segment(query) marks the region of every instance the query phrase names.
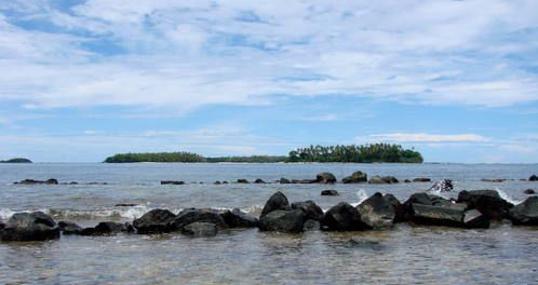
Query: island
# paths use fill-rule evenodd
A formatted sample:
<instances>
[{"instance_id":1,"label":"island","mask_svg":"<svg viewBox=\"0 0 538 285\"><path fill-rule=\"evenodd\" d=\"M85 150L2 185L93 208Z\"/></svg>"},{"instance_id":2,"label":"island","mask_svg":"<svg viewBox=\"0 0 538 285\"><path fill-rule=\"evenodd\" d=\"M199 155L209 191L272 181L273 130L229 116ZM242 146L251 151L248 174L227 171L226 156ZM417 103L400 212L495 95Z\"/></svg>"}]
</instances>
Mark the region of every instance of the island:
<instances>
[{"instance_id":1,"label":"island","mask_svg":"<svg viewBox=\"0 0 538 285\"><path fill-rule=\"evenodd\" d=\"M235 156L205 157L199 154L184 151L178 152L138 153L124 153L116 154L105 159L104 163L120 163L153 162L212 163L234 162L232 163L276 163L281 162L292 163L296 162L345 163L379 163L383 162L392 163L423 163L423 158L421 154L413 149L406 149L397 144L378 143L374 144L361 145L311 146L290 151L288 155L274 156L269 155Z\"/></svg>"},{"instance_id":2,"label":"island","mask_svg":"<svg viewBox=\"0 0 538 285\"><path fill-rule=\"evenodd\" d=\"M31 163L33 162L29 159L25 158L11 158L13 159L4 160L0 160L0 163Z\"/></svg>"}]
</instances>

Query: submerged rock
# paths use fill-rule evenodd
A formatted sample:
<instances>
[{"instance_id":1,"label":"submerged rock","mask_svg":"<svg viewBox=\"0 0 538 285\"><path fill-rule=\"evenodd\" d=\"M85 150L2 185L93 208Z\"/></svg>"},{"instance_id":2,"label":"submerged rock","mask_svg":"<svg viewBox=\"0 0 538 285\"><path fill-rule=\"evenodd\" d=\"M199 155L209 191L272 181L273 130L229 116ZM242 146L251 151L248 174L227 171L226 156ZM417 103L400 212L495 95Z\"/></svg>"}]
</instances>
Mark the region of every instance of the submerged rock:
<instances>
[{"instance_id":1,"label":"submerged rock","mask_svg":"<svg viewBox=\"0 0 538 285\"><path fill-rule=\"evenodd\" d=\"M2 241L41 241L54 239L58 239L60 236L60 231L54 220L49 216L41 212L35 212L31 213L16 213L9 219L0 233L0 237Z\"/></svg>"},{"instance_id":2,"label":"submerged rock","mask_svg":"<svg viewBox=\"0 0 538 285\"><path fill-rule=\"evenodd\" d=\"M131 233L135 231L132 225L128 223L105 222L101 222L94 227L88 228L84 228L80 233L80 235L87 236L95 236L112 235L120 233Z\"/></svg>"},{"instance_id":3,"label":"submerged rock","mask_svg":"<svg viewBox=\"0 0 538 285\"><path fill-rule=\"evenodd\" d=\"M483 182L485 182L498 183L505 182L506 180L507 179L497 178L485 178L480 180Z\"/></svg>"},{"instance_id":4,"label":"submerged rock","mask_svg":"<svg viewBox=\"0 0 538 285\"><path fill-rule=\"evenodd\" d=\"M195 222L190 224L189 224L182 228L182 233L193 237L210 237L215 236L218 232L218 228L216 224L208 222Z\"/></svg>"},{"instance_id":5,"label":"submerged rock","mask_svg":"<svg viewBox=\"0 0 538 285\"><path fill-rule=\"evenodd\" d=\"M371 228L362 222L360 215L357 209L351 205L345 202L341 202L328 210L325 214L322 222L322 226L327 230L344 231L363 230Z\"/></svg>"},{"instance_id":6,"label":"submerged rock","mask_svg":"<svg viewBox=\"0 0 538 285\"><path fill-rule=\"evenodd\" d=\"M324 214L322 209L314 202L310 200L308 200L308 201L292 203L291 208L294 209L298 209L302 210L305 214L307 219L318 221L322 220Z\"/></svg>"},{"instance_id":7,"label":"submerged rock","mask_svg":"<svg viewBox=\"0 0 538 285\"><path fill-rule=\"evenodd\" d=\"M219 185L222 184L220 180L219 182L218 180L214 182L215 185Z\"/></svg>"},{"instance_id":8,"label":"submerged rock","mask_svg":"<svg viewBox=\"0 0 538 285\"><path fill-rule=\"evenodd\" d=\"M274 210L260 218L259 225L259 229L263 231L274 231L292 233L302 232L304 224L306 220L306 214L302 210L298 209L294 209L290 210Z\"/></svg>"},{"instance_id":9,"label":"submerged rock","mask_svg":"<svg viewBox=\"0 0 538 285\"><path fill-rule=\"evenodd\" d=\"M392 184L399 183L399 181L393 176L376 176L378 175L371 177L369 181L367 182L370 184Z\"/></svg>"},{"instance_id":10,"label":"submerged rock","mask_svg":"<svg viewBox=\"0 0 538 285\"><path fill-rule=\"evenodd\" d=\"M288 179L283 177L281 179L280 177L279 183L282 184L289 184L292 182Z\"/></svg>"},{"instance_id":11,"label":"submerged rock","mask_svg":"<svg viewBox=\"0 0 538 285\"><path fill-rule=\"evenodd\" d=\"M243 184L247 184L250 182L246 179L237 179L236 183Z\"/></svg>"},{"instance_id":12,"label":"submerged rock","mask_svg":"<svg viewBox=\"0 0 538 285\"><path fill-rule=\"evenodd\" d=\"M441 180L436 182L430 187L428 191L439 192L449 192L453 190L454 189L453 185L452 180L448 179L443 179Z\"/></svg>"},{"instance_id":13,"label":"submerged rock","mask_svg":"<svg viewBox=\"0 0 538 285\"><path fill-rule=\"evenodd\" d=\"M526 194L531 195L536 193L536 191L532 189L526 189L525 191L524 189L524 194Z\"/></svg>"},{"instance_id":14,"label":"submerged rock","mask_svg":"<svg viewBox=\"0 0 538 285\"><path fill-rule=\"evenodd\" d=\"M138 204L132 203L120 203L113 205L116 207L131 207L138 206Z\"/></svg>"},{"instance_id":15,"label":"submerged rock","mask_svg":"<svg viewBox=\"0 0 538 285\"><path fill-rule=\"evenodd\" d=\"M405 178L404 183L411 183L412 181L408 179L406 179Z\"/></svg>"},{"instance_id":16,"label":"submerged rock","mask_svg":"<svg viewBox=\"0 0 538 285\"><path fill-rule=\"evenodd\" d=\"M256 184L266 184L266 183L263 179L259 178L258 178L253 182Z\"/></svg>"},{"instance_id":17,"label":"submerged rock","mask_svg":"<svg viewBox=\"0 0 538 285\"><path fill-rule=\"evenodd\" d=\"M196 222L205 222L212 223L216 225L220 228L228 228L224 220L218 211L213 209L204 209L190 208L182 211L174 218L170 224L171 230L181 230L187 225Z\"/></svg>"},{"instance_id":18,"label":"submerged rock","mask_svg":"<svg viewBox=\"0 0 538 285\"><path fill-rule=\"evenodd\" d=\"M337 190L322 190L321 193L322 196L338 196L339 194Z\"/></svg>"},{"instance_id":19,"label":"submerged rock","mask_svg":"<svg viewBox=\"0 0 538 285\"><path fill-rule=\"evenodd\" d=\"M170 211L165 209L154 209L144 214L142 217L141 217L133 221L133 225L139 234L146 234L163 233L170 232L172 229L170 225L176 217L176 215Z\"/></svg>"},{"instance_id":20,"label":"submerged rock","mask_svg":"<svg viewBox=\"0 0 538 285\"><path fill-rule=\"evenodd\" d=\"M414 182L431 182L431 179L426 177L417 177L419 178L415 178L411 181Z\"/></svg>"},{"instance_id":21,"label":"submerged rock","mask_svg":"<svg viewBox=\"0 0 538 285\"><path fill-rule=\"evenodd\" d=\"M84 229L77 224L72 222L66 221L59 221L58 224L60 231L65 235L79 235L82 231Z\"/></svg>"},{"instance_id":22,"label":"submerged rock","mask_svg":"<svg viewBox=\"0 0 538 285\"><path fill-rule=\"evenodd\" d=\"M332 184L337 182L336 177L331 173L327 172L323 172L316 175L316 178L315 182L317 183L326 184Z\"/></svg>"},{"instance_id":23,"label":"submerged rock","mask_svg":"<svg viewBox=\"0 0 538 285\"><path fill-rule=\"evenodd\" d=\"M224 211L221 216L229 228L246 228L257 227L258 223L258 219L241 211L241 210L235 207L232 211L228 210Z\"/></svg>"},{"instance_id":24,"label":"submerged rock","mask_svg":"<svg viewBox=\"0 0 538 285\"><path fill-rule=\"evenodd\" d=\"M476 209L488 217L488 219L495 220L500 220L507 217L509 211L514 205L501 198L498 192L494 190L480 190L468 191L464 190L459 193L457 201L459 203L466 203L469 209Z\"/></svg>"},{"instance_id":25,"label":"submerged rock","mask_svg":"<svg viewBox=\"0 0 538 285\"><path fill-rule=\"evenodd\" d=\"M26 185L37 185L41 184L52 185L58 185L59 183L57 179L51 178L52 179L43 180L25 179L21 181L17 182L13 183L15 184Z\"/></svg>"},{"instance_id":26,"label":"submerged rock","mask_svg":"<svg viewBox=\"0 0 538 285\"><path fill-rule=\"evenodd\" d=\"M186 183L183 181L178 181L168 180L164 180L166 181L161 181L160 184L163 185L183 185Z\"/></svg>"},{"instance_id":27,"label":"submerged rock","mask_svg":"<svg viewBox=\"0 0 538 285\"><path fill-rule=\"evenodd\" d=\"M345 184L356 183L360 183L367 182L367 174L360 171L353 172L351 176L348 176L342 179L342 182Z\"/></svg>"},{"instance_id":28,"label":"submerged rock","mask_svg":"<svg viewBox=\"0 0 538 285\"><path fill-rule=\"evenodd\" d=\"M391 195L387 197L382 195L381 193L377 192L357 206L357 209L360 215L361 221L365 224L374 229L382 229L391 228L396 220L397 214L397 209L400 205L399 201L395 197Z\"/></svg>"},{"instance_id":29,"label":"submerged rock","mask_svg":"<svg viewBox=\"0 0 538 285\"><path fill-rule=\"evenodd\" d=\"M513 207L509 212L509 218L514 225L538 225L538 196L534 196L528 198L523 202Z\"/></svg>"},{"instance_id":30,"label":"submerged rock","mask_svg":"<svg viewBox=\"0 0 538 285\"><path fill-rule=\"evenodd\" d=\"M262 217L267 214L275 210L287 210L291 209L287 198L282 192L278 191L271 196L265 204L260 217Z\"/></svg>"}]
</instances>

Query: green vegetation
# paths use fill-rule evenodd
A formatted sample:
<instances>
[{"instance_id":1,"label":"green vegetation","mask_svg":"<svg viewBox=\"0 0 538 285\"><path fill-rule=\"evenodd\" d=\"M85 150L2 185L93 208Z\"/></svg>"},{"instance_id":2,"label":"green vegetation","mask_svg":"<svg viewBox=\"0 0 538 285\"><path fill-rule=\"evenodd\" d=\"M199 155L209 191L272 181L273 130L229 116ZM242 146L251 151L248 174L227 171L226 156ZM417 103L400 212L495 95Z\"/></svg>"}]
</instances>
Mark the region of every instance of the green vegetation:
<instances>
[{"instance_id":1,"label":"green vegetation","mask_svg":"<svg viewBox=\"0 0 538 285\"><path fill-rule=\"evenodd\" d=\"M32 161L26 158L11 158L13 159L9 159L4 161L5 160L0 161L0 163L32 163Z\"/></svg>"},{"instance_id":2,"label":"green vegetation","mask_svg":"<svg viewBox=\"0 0 538 285\"><path fill-rule=\"evenodd\" d=\"M199 162L217 163L222 162L255 163L298 162L345 162L362 163L385 162L414 163L422 163L423 159L420 153L411 149L404 149L399 145L378 143L380 144L358 145L312 146L305 148L300 148L289 153L289 156L266 156L262 155L246 156L204 157L195 153L185 152L140 153L129 153L119 154L106 158L105 163L111 163L150 162L182 162L186 163Z\"/></svg>"}]
</instances>

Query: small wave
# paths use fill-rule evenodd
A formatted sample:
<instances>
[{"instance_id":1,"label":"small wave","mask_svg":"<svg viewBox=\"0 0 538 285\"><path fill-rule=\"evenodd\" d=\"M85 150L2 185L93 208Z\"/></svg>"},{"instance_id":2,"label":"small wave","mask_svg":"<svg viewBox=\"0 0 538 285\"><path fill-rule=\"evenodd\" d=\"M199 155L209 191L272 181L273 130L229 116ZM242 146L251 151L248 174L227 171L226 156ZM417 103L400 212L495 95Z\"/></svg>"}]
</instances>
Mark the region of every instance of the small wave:
<instances>
[{"instance_id":1,"label":"small wave","mask_svg":"<svg viewBox=\"0 0 538 285\"><path fill-rule=\"evenodd\" d=\"M499 194L501 198L515 205L519 204L523 201L519 201L512 198L512 197L502 190L498 188L495 188L495 189Z\"/></svg>"},{"instance_id":2,"label":"small wave","mask_svg":"<svg viewBox=\"0 0 538 285\"><path fill-rule=\"evenodd\" d=\"M354 203L349 203L354 207L355 207L362 203L364 201L369 197L367 192L365 190L361 189L356 193L358 200L358 202Z\"/></svg>"}]
</instances>

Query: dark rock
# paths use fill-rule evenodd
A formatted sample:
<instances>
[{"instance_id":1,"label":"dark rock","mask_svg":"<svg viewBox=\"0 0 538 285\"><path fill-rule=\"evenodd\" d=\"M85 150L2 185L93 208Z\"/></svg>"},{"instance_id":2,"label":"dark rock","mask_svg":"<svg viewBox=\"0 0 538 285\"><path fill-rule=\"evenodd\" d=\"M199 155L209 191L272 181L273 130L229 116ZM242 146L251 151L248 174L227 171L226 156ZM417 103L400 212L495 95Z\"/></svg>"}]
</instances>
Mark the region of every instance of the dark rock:
<instances>
[{"instance_id":1,"label":"dark rock","mask_svg":"<svg viewBox=\"0 0 538 285\"><path fill-rule=\"evenodd\" d=\"M209 237L216 236L217 232L218 232L218 228L216 224L208 222L195 222L187 225L182 228L182 233L193 237Z\"/></svg>"},{"instance_id":2,"label":"dark rock","mask_svg":"<svg viewBox=\"0 0 538 285\"><path fill-rule=\"evenodd\" d=\"M322 196L338 196L339 194L337 190L322 190L321 193Z\"/></svg>"},{"instance_id":3,"label":"dark rock","mask_svg":"<svg viewBox=\"0 0 538 285\"><path fill-rule=\"evenodd\" d=\"M453 185L452 180L448 179L443 179L441 180L436 182L430 187L429 191L440 192L448 192L453 190L454 189Z\"/></svg>"},{"instance_id":4,"label":"dark rock","mask_svg":"<svg viewBox=\"0 0 538 285\"><path fill-rule=\"evenodd\" d=\"M287 210L291 209L287 198L282 192L278 191L271 196L265 204L260 217L262 217L272 211L277 210Z\"/></svg>"},{"instance_id":5,"label":"dark rock","mask_svg":"<svg viewBox=\"0 0 538 285\"><path fill-rule=\"evenodd\" d=\"M182 211L174 218L170 224L171 230L181 230L187 225L196 222L205 222L212 223L216 225L220 228L227 228L227 225L218 210L210 209L202 209L190 208Z\"/></svg>"},{"instance_id":6,"label":"dark rock","mask_svg":"<svg viewBox=\"0 0 538 285\"><path fill-rule=\"evenodd\" d=\"M538 181L538 176L536 175L531 175L528 180L531 181Z\"/></svg>"},{"instance_id":7,"label":"dark rock","mask_svg":"<svg viewBox=\"0 0 538 285\"><path fill-rule=\"evenodd\" d=\"M394 223L398 223L404 221L405 219L405 210L404 206L394 195L390 194L384 194L383 197L385 200L391 204L395 211L395 214Z\"/></svg>"},{"instance_id":8,"label":"dark rock","mask_svg":"<svg viewBox=\"0 0 538 285\"><path fill-rule=\"evenodd\" d=\"M253 182L256 184L264 184L267 183L263 180L259 178L258 178Z\"/></svg>"},{"instance_id":9,"label":"dark rock","mask_svg":"<svg viewBox=\"0 0 538 285\"><path fill-rule=\"evenodd\" d=\"M219 181L215 181L214 183L215 185L219 185L222 183Z\"/></svg>"},{"instance_id":10,"label":"dark rock","mask_svg":"<svg viewBox=\"0 0 538 285\"><path fill-rule=\"evenodd\" d=\"M141 217L133 221L133 225L139 234L145 234L164 233L172 231L170 225L177 216L170 211L165 209L154 209L144 214L142 217Z\"/></svg>"},{"instance_id":11,"label":"dark rock","mask_svg":"<svg viewBox=\"0 0 538 285\"><path fill-rule=\"evenodd\" d=\"M41 241L60 238L60 231L54 220L49 216L41 212L34 212L32 213L16 213L6 223L1 233L1 241Z\"/></svg>"},{"instance_id":12,"label":"dark rock","mask_svg":"<svg viewBox=\"0 0 538 285\"><path fill-rule=\"evenodd\" d=\"M303 231L303 227L306 220L306 214L302 210L296 209L291 210L275 210L261 217L259 223L259 229L263 231L273 231L294 233Z\"/></svg>"},{"instance_id":13,"label":"dark rock","mask_svg":"<svg viewBox=\"0 0 538 285\"><path fill-rule=\"evenodd\" d=\"M415 193L410 196L406 202L402 205L400 213L397 219L399 221L406 221L410 219L413 213L412 208L412 204L417 204L433 206L449 206L452 202L439 196L421 192L418 193Z\"/></svg>"},{"instance_id":14,"label":"dark rock","mask_svg":"<svg viewBox=\"0 0 538 285\"><path fill-rule=\"evenodd\" d=\"M120 203L113 205L116 207L131 207L138 206L138 204L132 203Z\"/></svg>"},{"instance_id":15,"label":"dark rock","mask_svg":"<svg viewBox=\"0 0 538 285\"><path fill-rule=\"evenodd\" d=\"M441 226L462 227L462 222L464 210L460 209L456 209L448 207L438 206L433 206L421 204L417 204L413 203L411 206L412 212L412 221L417 224L434 225Z\"/></svg>"},{"instance_id":16,"label":"dark rock","mask_svg":"<svg viewBox=\"0 0 538 285\"><path fill-rule=\"evenodd\" d=\"M406 179L405 178L404 183L411 183L412 181L408 179Z\"/></svg>"},{"instance_id":17,"label":"dark rock","mask_svg":"<svg viewBox=\"0 0 538 285\"><path fill-rule=\"evenodd\" d=\"M44 180L39 180L29 179L25 179L19 182L15 182L15 184L28 185L35 185L42 184L53 185L57 185L59 184L57 179L51 178L52 179Z\"/></svg>"},{"instance_id":18,"label":"dark rock","mask_svg":"<svg viewBox=\"0 0 538 285\"><path fill-rule=\"evenodd\" d=\"M221 216L229 228L246 228L257 227L258 223L258 219L241 211L240 209L236 208L231 211L228 210L221 213Z\"/></svg>"},{"instance_id":19,"label":"dark rock","mask_svg":"<svg viewBox=\"0 0 538 285\"><path fill-rule=\"evenodd\" d=\"M222 184L229 184L229 182L227 181L222 181Z\"/></svg>"},{"instance_id":20,"label":"dark rock","mask_svg":"<svg viewBox=\"0 0 538 285\"><path fill-rule=\"evenodd\" d=\"M94 236L113 235L119 233L130 233L134 232L133 226L128 223L105 222L101 222L94 227L90 228L83 228L79 235L88 236Z\"/></svg>"},{"instance_id":21,"label":"dark rock","mask_svg":"<svg viewBox=\"0 0 538 285\"><path fill-rule=\"evenodd\" d=\"M369 226L363 223L360 216L358 210L349 204L345 202L341 202L328 210L324 215L322 223L323 227L328 230L343 231L362 230L369 229Z\"/></svg>"},{"instance_id":22,"label":"dark rock","mask_svg":"<svg viewBox=\"0 0 538 285\"><path fill-rule=\"evenodd\" d=\"M166 181L161 181L160 184L163 185L183 185L186 183L183 181L178 181L168 180L164 180Z\"/></svg>"},{"instance_id":23,"label":"dark rock","mask_svg":"<svg viewBox=\"0 0 538 285\"><path fill-rule=\"evenodd\" d=\"M237 179L237 181L235 182L242 184L247 184L250 182L246 179Z\"/></svg>"},{"instance_id":24,"label":"dark rock","mask_svg":"<svg viewBox=\"0 0 538 285\"><path fill-rule=\"evenodd\" d=\"M509 212L509 218L514 225L538 225L538 196L534 196L528 198L523 202L513 207Z\"/></svg>"},{"instance_id":25,"label":"dark rock","mask_svg":"<svg viewBox=\"0 0 538 285\"><path fill-rule=\"evenodd\" d=\"M316 183L327 184L332 184L337 182L336 177L331 173L327 172L323 172L316 175Z\"/></svg>"},{"instance_id":26,"label":"dark rock","mask_svg":"<svg viewBox=\"0 0 538 285\"><path fill-rule=\"evenodd\" d=\"M504 182L507 180L505 179L498 178L492 179L489 178L485 178L480 180L483 182L487 182L498 183Z\"/></svg>"},{"instance_id":27,"label":"dark rock","mask_svg":"<svg viewBox=\"0 0 538 285\"><path fill-rule=\"evenodd\" d=\"M312 231L319 230L321 226L321 225L319 221L315 220L307 219L303 226L303 231Z\"/></svg>"},{"instance_id":28,"label":"dark rock","mask_svg":"<svg viewBox=\"0 0 538 285\"><path fill-rule=\"evenodd\" d=\"M79 183L75 181L71 181L70 183L69 181L69 185L78 185Z\"/></svg>"},{"instance_id":29,"label":"dark rock","mask_svg":"<svg viewBox=\"0 0 538 285\"><path fill-rule=\"evenodd\" d=\"M431 179L430 178L422 177L417 177L419 178L415 178L411 181L416 182L431 182Z\"/></svg>"},{"instance_id":30,"label":"dark rock","mask_svg":"<svg viewBox=\"0 0 538 285\"><path fill-rule=\"evenodd\" d=\"M357 209L360 215L360 217L363 223L374 229L382 229L391 228L396 220L397 208L400 204L394 196L385 198L381 193L377 192L357 206Z\"/></svg>"},{"instance_id":31,"label":"dark rock","mask_svg":"<svg viewBox=\"0 0 538 285\"><path fill-rule=\"evenodd\" d=\"M279 183L282 184L289 184L292 182L288 179L283 177L281 179L280 177Z\"/></svg>"},{"instance_id":32,"label":"dark rock","mask_svg":"<svg viewBox=\"0 0 538 285\"><path fill-rule=\"evenodd\" d=\"M463 217L463 221L464 227L469 228L489 228L490 226L490 220L484 215L479 211L475 209L471 209L464 212Z\"/></svg>"},{"instance_id":33,"label":"dark rock","mask_svg":"<svg viewBox=\"0 0 538 285\"><path fill-rule=\"evenodd\" d=\"M297 180L299 179L294 179L290 181L292 182L290 183L295 184L309 184L320 183L317 180L313 179L303 179Z\"/></svg>"},{"instance_id":34,"label":"dark rock","mask_svg":"<svg viewBox=\"0 0 538 285\"><path fill-rule=\"evenodd\" d=\"M488 219L493 220L500 220L507 217L508 212L514 205L510 203L501 198L498 192L494 190L484 190L464 191L466 190L459 192L457 202L462 202L468 205L469 209L476 209L485 215Z\"/></svg>"},{"instance_id":35,"label":"dark rock","mask_svg":"<svg viewBox=\"0 0 538 285\"><path fill-rule=\"evenodd\" d=\"M87 185L108 185L108 183L106 182L91 182L87 183Z\"/></svg>"},{"instance_id":36,"label":"dark rock","mask_svg":"<svg viewBox=\"0 0 538 285\"><path fill-rule=\"evenodd\" d=\"M314 202L310 200L302 202L296 202L291 205L292 209L298 209L302 210L305 214L307 219L313 220L320 221L323 219L323 214L324 216L323 210Z\"/></svg>"},{"instance_id":37,"label":"dark rock","mask_svg":"<svg viewBox=\"0 0 538 285\"><path fill-rule=\"evenodd\" d=\"M526 194L531 195L536 193L536 191L532 189L526 189L525 191L524 189L524 194Z\"/></svg>"},{"instance_id":38,"label":"dark rock","mask_svg":"<svg viewBox=\"0 0 538 285\"><path fill-rule=\"evenodd\" d=\"M382 176L384 177L378 176L372 176L368 182L370 184L392 184L399 183L399 182L395 177L391 176Z\"/></svg>"},{"instance_id":39,"label":"dark rock","mask_svg":"<svg viewBox=\"0 0 538 285\"><path fill-rule=\"evenodd\" d=\"M77 224L72 222L66 221L62 221L58 222L58 224L60 231L65 235L79 235L82 231L83 228L81 227Z\"/></svg>"},{"instance_id":40,"label":"dark rock","mask_svg":"<svg viewBox=\"0 0 538 285\"><path fill-rule=\"evenodd\" d=\"M33 162L29 159L25 158L11 158L13 159L4 160L0 161L0 163L31 163Z\"/></svg>"},{"instance_id":41,"label":"dark rock","mask_svg":"<svg viewBox=\"0 0 538 285\"><path fill-rule=\"evenodd\" d=\"M360 183L367 182L367 174L360 171L357 171L353 173L351 174L353 175L343 178L342 181L344 184L356 183Z\"/></svg>"}]
</instances>

